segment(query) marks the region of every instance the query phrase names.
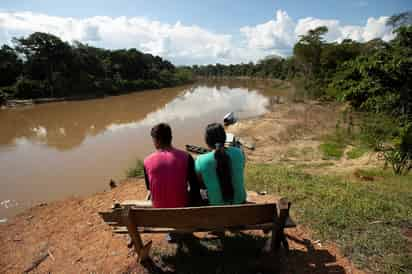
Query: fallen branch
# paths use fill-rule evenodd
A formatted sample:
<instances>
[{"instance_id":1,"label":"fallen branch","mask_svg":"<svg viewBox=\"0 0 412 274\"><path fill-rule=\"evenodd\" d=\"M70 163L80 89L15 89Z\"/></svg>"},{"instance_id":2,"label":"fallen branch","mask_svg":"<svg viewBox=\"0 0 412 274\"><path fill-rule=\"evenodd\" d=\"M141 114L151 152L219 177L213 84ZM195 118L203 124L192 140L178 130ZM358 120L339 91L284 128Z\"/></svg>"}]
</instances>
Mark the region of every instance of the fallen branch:
<instances>
[{"instance_id":1,"label":"fallen branch","mask_svg":"<svg viewBox=\"0 0 412 274\"><path fill-rule=\"evenodd\" d=\"M53 255L49 249L48 248L47 252L50 257L54 262L55 260L55 259Z\"/></svg>"},{"instance_id":2,"label":"fallen branch","mask_svg":"<svg viewBox=\"0 0 412 274\"><path fill-rule=\"evenodd\" d=\"M49 255L49 253L47 252L40 254L31 264L25 271L24 269L24 273L28 273L33 270L45 260Z\"/></svg>"}]
</instances>

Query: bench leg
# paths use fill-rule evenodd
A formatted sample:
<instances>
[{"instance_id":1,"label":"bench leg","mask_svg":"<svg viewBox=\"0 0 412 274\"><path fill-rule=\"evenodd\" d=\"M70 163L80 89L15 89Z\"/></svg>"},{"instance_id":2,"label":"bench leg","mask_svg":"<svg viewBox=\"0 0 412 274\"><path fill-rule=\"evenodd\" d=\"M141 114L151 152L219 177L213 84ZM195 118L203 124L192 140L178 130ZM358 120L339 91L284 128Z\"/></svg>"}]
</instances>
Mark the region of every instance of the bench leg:
<instances>
[{"instance_id":1,"label":"bench leg","mask_svg":"<svg viewBox=\"0 0 412 274\"><path fill-rule=\"evenodd\" d=\"M287 252L289 250L289 246L288 242L284 233L284 229L280 226L278 225L274 227L273 231L272 229L271 249L273 251L277 251L280 247L282 244L284 248Z\"/></svg>"},{"instance_id":2,"label":"bench leg","mask_svg":"<svg viewBox=\"0 0 412 274\"><path fill-rule=\"evenodd\" d=\"M286 221L289 215L289 211L291 203L287 202L286 198L280 205L279 215L277 219L274 221L274 225L272 229L271 249L272 251L276 251L281 247L281 243L287 252L289 250L289 246L288 242L284 233L284 229Z\"/></svg>"},{"instance_id":3,"label":"bench leg","mask_svg":"<svg viewBox=\"0 0 412 274\"><path fill-rule=\"evenodd\" d=\"M137 253L138 257L138 261L142 262L148 259L151 246L152 246L152 241L150 241L145 245L144 245L139 232L137 230L137 226L133 219L129 217L129 209L125 209L125 215L127 222L127 226L128 232L134 246L135 252Z\"/></svg>"}]
</instances>

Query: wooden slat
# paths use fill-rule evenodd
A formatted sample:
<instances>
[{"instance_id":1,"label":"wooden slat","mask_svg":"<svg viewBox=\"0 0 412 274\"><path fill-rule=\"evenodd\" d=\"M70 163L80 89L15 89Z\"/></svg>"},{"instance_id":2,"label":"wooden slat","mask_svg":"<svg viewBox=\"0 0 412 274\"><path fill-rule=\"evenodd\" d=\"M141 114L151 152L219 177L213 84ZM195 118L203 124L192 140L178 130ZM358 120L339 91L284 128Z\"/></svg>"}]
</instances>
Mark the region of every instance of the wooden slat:
<instances>
[{"instance_id":1,"label":"wooden slat","mask_svg":"<svg viewBox=\"0 0 412 274\"><path fill-rule=\"evenodd\" d=\"M194 229L189 228L185 229L163 228L149 227L138 227L138 229L137 229L139 233L168 233L172 232L177 233L183 233L204 232L209 232L213 230L207 229L200 229L192 228ZM265 223L267 224L262 224L246 226L232 227L226 228L232 231L249 230L257 230L270 229L273 227L273 223ZM120 227L115 227L113 228L113 232L119 234L127 234L128 232L127 228L122 226Z\"/></svg>"},{"instance_id":2,"label":"wooden slat","mask_svg":"<svg viewBox=\"0 0 412 274\"><path fill-rule=\"evenodd\" d=\"M179 233L179 232L183 233L202 232L208 232L212 230L208 229L195 229L197 228L189 229L191 228L183 229L166 228L148 227L138 227L138 232L143 233L167 233L174 232ZM260 224L245 226L231 227L225 228L227 229L236 231L237 230L263 230L270 229L273 227L273 223L263 223L265 224ZM113 231L114 233L121 234L127 234L128 232L126 227L125 226L121 226L113 225L114 226ZM285 228L292 228L297 226L293 222L293 224L286 225Z\"/></svg>"},{"instance_id":3,"label":"wooden slat","mask_svg":"<svg viewBox=\"0 0 412 274\"><path fill-rule=\"evenodd\" d=\"M172 208L168 209L164 208L131 208L129 215L135 220L138 227L159 227L174 228L178 229L183 228L195 228L197 232L200 229L211 229L259 224L273 222L277 216L276 205L274 202L269 204L251 204L224 206L191 207L185 208Z\"/></svg>"},{"instance_id":4,"label":"wooden slat","mask_svg":"<svg viewBox=\"0 0 412 274\"><path fill-rule=\"evenodd\" d=\"M115 225L124 226L127 224L125 223L124 223L122 215L122 208L115 208L117 209L112 209L112 211L104 212L99 212L99 214L105 222L109 224L110 225Z\"/></svg>"}]
</instances>

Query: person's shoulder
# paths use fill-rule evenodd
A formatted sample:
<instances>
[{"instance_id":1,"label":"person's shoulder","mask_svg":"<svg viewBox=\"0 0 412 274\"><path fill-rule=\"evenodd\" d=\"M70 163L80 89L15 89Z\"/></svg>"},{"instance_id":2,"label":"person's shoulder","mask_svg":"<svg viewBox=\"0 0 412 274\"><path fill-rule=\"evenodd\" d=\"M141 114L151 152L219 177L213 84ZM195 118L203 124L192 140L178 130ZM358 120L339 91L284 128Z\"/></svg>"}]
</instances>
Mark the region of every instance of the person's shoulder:
<instances>
[{"instance_id":1,"label":"person's shoulder","mask_svg":"<svg viewBox=\"0 0 412 274\"><path fill-rule=\"evenodd\" d=\"M144 164L146 164L150 162L150 161L155 159L158 155L158 152L156 151L147 156L144 160Z\"/></svg>"},{"instance_id":2,"label":"person's shoulder","mask_svg":"<svg viewBox=\"0 0 412 274\"><path fill-rule=\"evenodd\" d=\"M241 149L237 147L231 146L230 145L227 149L229 152L230 153L238 155L242 155L243 154Z\"/></svg>"},{"instance_id":3,"label":"person's shoulder","mask_svg":"<svg viewBox=\"0 0 412 274\"><path fill-rule=\"evenodd\" d=\"M196 157L196 162L199 163L204 163L210 161L212 159L214 159L213 153L215 152L212 151L210 152L206 152L208 153L201 154Z\"/></svg>"},{"instance_id":4,"label":"person's shoulder","mask_svg":"<svg viewBox=\"0 0 412 274\"><path fill-rule=\"evenodd\" d=\"M173 153L181 157L185 157L185 158L189 157L189 153L183 150L177 148L173 148Z\"/></svg>"}]
</instances>

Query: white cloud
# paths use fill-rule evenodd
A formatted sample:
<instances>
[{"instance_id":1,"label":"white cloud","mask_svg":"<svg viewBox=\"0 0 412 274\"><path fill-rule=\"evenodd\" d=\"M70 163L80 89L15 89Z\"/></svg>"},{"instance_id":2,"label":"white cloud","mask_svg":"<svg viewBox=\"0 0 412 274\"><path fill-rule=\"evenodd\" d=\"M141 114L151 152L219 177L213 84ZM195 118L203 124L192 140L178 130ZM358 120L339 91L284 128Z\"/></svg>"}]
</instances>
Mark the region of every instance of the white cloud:
<instances>
[{"instance_id":1,"label":"white cloud","mask_svg":"<svg viewBox=\"0 0 412 274\"><path fill-rule=\"evenodd\" d=\"M97 46L112 48L129 48L134 47L146 52L162 56L178 63L183 63L223 62L227 62L232 47L231 35L214 33L196 26L186 26L178 22L172 25L146 19L142 17L115 17L98 16L81 19L51 16L29 12L0 12L0 43L9 42L12 37L27 35L36 31L47 32L58 36L67 41L79 40Z\"/></svg>"},{"instance_id":2,"label":"white cloud","mask_svg":"<svg viewBox=\"0 0 412 274\"><path fill-rule=\"evenodd\" d=\"M376 38L390 40L393 36L391 30L385 24L388 17L368 18L366 25L344 25L337 20L332 19L328 20L310 17L293 20L286 11L278 10L274 19L254 26L245 26L239 29L239 33L229 34L213 32L194 25L190 26L177 22L173 24L167 24L142 17L117 17L97 16L80 19L76 18L51 16L32 12L0 12L0 43L10 43L12 37L19 37L37 31L52 33L67 41L78 40L95 46L115 49L120 48L136 48L142 51L161 56L177 64L234 63L256 61L268 55L276 54L283 56L290 54L293 46L299 38L309 30L321 26L327 26L329 31L325 38L329 41L341 41L347 38L363 42Z\"/></svg>"},{"instance_id":3,"label":"white cloud","mask_svg":"<svg viewBox=\"0 0 412 274\"><path fill-rule=\"evenodd\" d=\"M299 20L296 29L296 35L304 35L308 31L317 27L322 26L328 26L328 32L325 38L329 41L335 41L339 42L345 39L350 39L362 42L368 41L377 38L381 38L386 41L387 41L393 38L392 31L390 27L386 26L386 22L388 17L383 16L376 19L374 18L369 18L367 21L365 26L347 25L341 25L338 20L325 20L313 18L310 17Z\"/></svg>"},{"instance_id":4,"label":"white cloud","mask_svg":"<svg viewBox=\"0 0 412 274\"><path fill-rule=\"evenodd\" d=\"M251 27L247 26L240 29L240 31L245 37L247 40L249 48L257 48L266 50L275 48L279 49L284 48L288 48L292 47L295 41L295 36L292 30L295 28L295 24L285 11L278 10L276 13L276 20L271 20L265 23Z\"/></svg>"},{"instance_id":5,"label":"white cloud","mask_svg":"<svg viewBox=\"0 0 412 274\"><path fill-rule=\"evenodd\" d=\"M241 28L240 30L250 48L257 48L262 50L269 54L274 52L283 55L281 51L287 49L291 50L293 46L298 40L300 36L305 34L310 30L322 26L328 27L328 32L325 36L326 40L332 42L339 42L347 38L363 42L378 38L388 41L394 37L390 28L386 26L387 17L383 16L378 18L369 18L364 26L356 25L342 25L339 20L331 19L327 20L310 17L302 18L296 22L290 18L285 11L278 10L276 13L276 18L265 23L251 27L249 26Z\"/></svg>"}]
</instances>

